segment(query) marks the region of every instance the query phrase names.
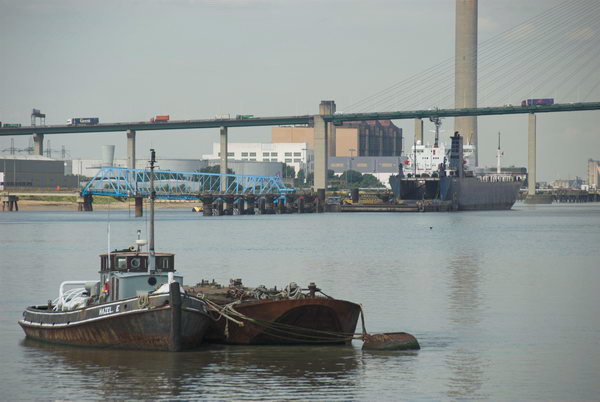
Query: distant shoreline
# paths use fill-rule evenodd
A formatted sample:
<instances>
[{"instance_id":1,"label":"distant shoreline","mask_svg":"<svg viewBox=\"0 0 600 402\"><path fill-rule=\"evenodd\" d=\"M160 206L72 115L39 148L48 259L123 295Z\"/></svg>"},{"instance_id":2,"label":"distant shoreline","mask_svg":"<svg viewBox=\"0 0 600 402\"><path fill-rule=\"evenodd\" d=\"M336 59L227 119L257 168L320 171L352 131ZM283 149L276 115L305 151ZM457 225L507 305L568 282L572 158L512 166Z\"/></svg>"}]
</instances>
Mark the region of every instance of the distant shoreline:
<instances>
[{"instance_id":1,"label":"distant shoreline","mask_svg":"<svg viewBox=\"0 0 600 402\"><path fill-rule=\"evenodd\" d=\"M70 201L33 200L21 199L18 202L19 211L61 211L59 212L71 211L78 212L78 203ZM190 209L201 204L199 201L167 201L157 200L156 205L157 208L184 209ZM110 209L121 210L135 209L134 200L130 201L105 203L93 203L93 210L106 210ZM149 207L145 201L144 204L144 210L147 211Z\"/></svg>"}]
</instances>

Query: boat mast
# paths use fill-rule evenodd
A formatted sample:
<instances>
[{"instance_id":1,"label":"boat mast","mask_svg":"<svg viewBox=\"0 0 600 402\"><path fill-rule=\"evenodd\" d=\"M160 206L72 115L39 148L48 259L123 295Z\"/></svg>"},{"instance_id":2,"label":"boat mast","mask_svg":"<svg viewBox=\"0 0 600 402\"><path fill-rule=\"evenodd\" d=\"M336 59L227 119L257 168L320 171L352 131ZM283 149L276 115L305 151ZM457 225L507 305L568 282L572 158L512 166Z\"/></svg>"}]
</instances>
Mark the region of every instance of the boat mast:
<instances>
[{"instance_id":1,"label":"boat mast","mask_svg":"<svg viewBox=\"0 0 600 402\"><path fill-rule=\"evenodd\" d=\"M434 123L435 127L435 131L434 148L438 148L439 142L439 129L441 125L441 118L437 116L435 117L430 117L430 121ZM437 106L436 109L437 110L438 110Z\"/></svg>"},{"instance_id":2,"label":"boat mast","mask_svg":"<svg viewBox=\"0 0 600 402\"><path fill-rule=\"evenodd\" d=\"M417 145L416 138L416 132L414 136L413 155L414 174L415 179L416 178L417 170L417 161L416 156L417 152L416 145Z\"/></svg>"},{"instance_id":3,"label":"boat mast","mask_svg":"<svg viewBox=\"0 0 600 402\"><path fill-rule=\"evenodd\" d=\"M156 195L154 185L154 168L156 160L155 157L155 150L151 148L150 173L150 214L149 237L149 263L148 267L149 273L153 273L155 270L155 255L154 232L154 201Z\"/></svg>"},{"instance_id":4,"label":"boat mast","mask_svg":"<svg viewBox=\"0 0 600 402\"><path fill-rule=\"evenodd\" d=\"M498 140L497 159L497 173L500 174L501 172L501 153L500 136L500 132L498 132Z\"/></svg>"}]
</instances>

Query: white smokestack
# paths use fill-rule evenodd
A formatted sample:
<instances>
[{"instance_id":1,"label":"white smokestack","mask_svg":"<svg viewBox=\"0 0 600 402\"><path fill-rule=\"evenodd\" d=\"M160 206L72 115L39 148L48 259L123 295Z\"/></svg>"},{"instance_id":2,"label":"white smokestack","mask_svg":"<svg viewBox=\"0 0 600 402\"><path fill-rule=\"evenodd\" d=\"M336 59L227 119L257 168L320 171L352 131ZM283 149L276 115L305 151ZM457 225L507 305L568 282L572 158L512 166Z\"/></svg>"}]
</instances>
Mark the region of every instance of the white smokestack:
<instances>
[{"instance_id":1,"label":"white smokestack","mask_svg":"<svg viewBox=\"0 0 600 402\"><path fill-rule=\"evenodd\" d=\"M112 167L114 164L114 159L115 145L103 145L102 148L102 159L101 166L104 167Z\"/></svg>"}]
</instances>

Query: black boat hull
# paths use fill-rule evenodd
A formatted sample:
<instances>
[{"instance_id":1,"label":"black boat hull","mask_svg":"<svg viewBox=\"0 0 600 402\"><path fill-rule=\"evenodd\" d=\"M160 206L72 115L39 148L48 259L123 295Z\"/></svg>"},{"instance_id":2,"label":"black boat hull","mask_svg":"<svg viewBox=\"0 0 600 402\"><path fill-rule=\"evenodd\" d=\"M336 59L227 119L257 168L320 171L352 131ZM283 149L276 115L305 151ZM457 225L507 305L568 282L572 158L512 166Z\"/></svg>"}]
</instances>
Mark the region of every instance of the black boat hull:
<instances>
[{"instance_id":1,"label":"black boat hull","mask_svg":"<svg viewBox=\"0 0 600 402\"><path fill-rule=\"evenodd\" d=\"M451 201L455 204L455 209L462 211L477 210L510 210L516 201L520 187L522 183L517 181L500 181L494 182L482 181L474 177L459 178L451 177L440 178L440 191L442 200Z\"/></svg>"},{"instance_id":2,"label":"black boat hull","mask_svg":"<svg viewBox=\"0 0 600 402\"><path fill-rule=\"evenodd\" d=\"M516 201L522 182L513 180L501 181L492 181L488 178L466 177L452 177L448 176L440 178L416 178L399 179L397 175L390 177L390 183L395 196L404 200L438 200L450 203L452 210L459 211L484 210L510 210Z\"/></svg>"}]
</instances>

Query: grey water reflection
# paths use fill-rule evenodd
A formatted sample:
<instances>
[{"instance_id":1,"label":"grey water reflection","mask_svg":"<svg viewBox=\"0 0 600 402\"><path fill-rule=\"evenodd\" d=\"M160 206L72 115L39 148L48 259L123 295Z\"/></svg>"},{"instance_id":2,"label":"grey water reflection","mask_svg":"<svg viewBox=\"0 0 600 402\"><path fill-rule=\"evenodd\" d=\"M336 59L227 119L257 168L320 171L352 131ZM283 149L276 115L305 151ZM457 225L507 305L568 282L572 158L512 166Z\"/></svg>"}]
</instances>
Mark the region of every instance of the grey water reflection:
<instances>
[{"instance_id":1,"label":"grey water reflection","mask_svg":"<svg viewBox=\"0 0 600 402\"><path fill-rule=\"evenodd\" d=\"M480 351L473 350L470 346L469 340L474 332L478 332L482 318L483 300L480 289L482 277L479 257L476 251L466 250L458 247L457 252L450 260L448 265L449 271L448 316L453 332L457 335L456 344L446 358L446 364L449 370L448 386L447 395L452 398L483 398L487 397L481 393L481 389L486 379L485 367L487 362L482 358Z\"/></svg>"},{"instance_id":2,"label":"grey water reflection","mask_svg":"<svg viewBox=\"0 0 600 402\"><path fill-rule=\"evenodd\" d=\"M482 298L480 292L481 275L479 256L474 252L470 252L461 249L459 254L452 257L449 262L448 267L450 272L449 295L448 305L450 322L459 329L473 329L481 322L482 312Z\"/></svg>"},{"instance_id":3,"label":"grey water reflection","mask_svg":"<svg viewBox=\"0 0 600 402\"><path fill-rule=\"evenodd\" d=\"M26 377L31 375L31 381L36 383L42 393L34 397L43 397L45 392L59 399L68 398L118 399L193 398L203 397L234 399L302 399L313 398L322 399L353 398L360 377L358 372L361 356L360 351L350 346L330 347L271 347L267 346L257 347L218 346L204 347L195 351L179 353L104 350L58 346L26 339L21 342L30 367L35 367L35 375L29 372L21 373ZM61 394L64 389L69 389L69 394ZM51 373L47 378L39 373Z\"/></svg>"}]
</instances>

